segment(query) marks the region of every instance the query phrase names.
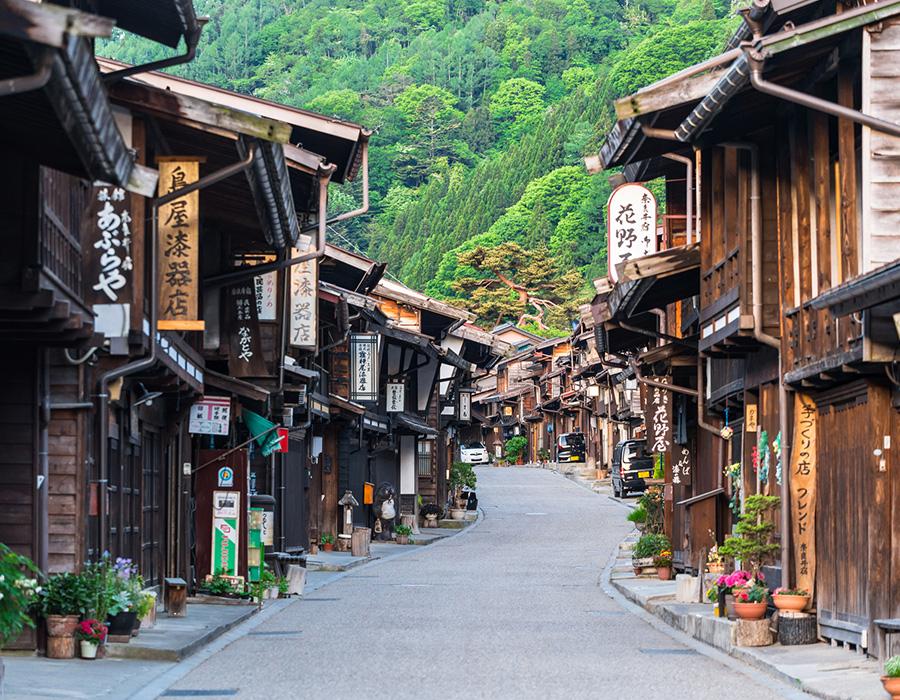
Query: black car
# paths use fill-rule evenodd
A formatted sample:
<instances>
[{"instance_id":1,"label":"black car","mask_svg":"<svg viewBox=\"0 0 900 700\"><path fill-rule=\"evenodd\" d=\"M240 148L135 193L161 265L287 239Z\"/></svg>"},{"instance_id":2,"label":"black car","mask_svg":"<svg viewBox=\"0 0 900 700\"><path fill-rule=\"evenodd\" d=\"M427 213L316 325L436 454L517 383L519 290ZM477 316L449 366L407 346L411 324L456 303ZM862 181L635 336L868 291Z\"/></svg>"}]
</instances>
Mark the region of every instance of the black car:
<instances>
[{"instance_id":1,"label":"black car","mask_svg":"<svg viewBox=\"0 0 900 700\"><path fill-rule=\"evenodd\" d=\"M578 432L574 433L565 433L558 436L556 443L557 462L585 462L585 441L583 433Z\"/></svg>"},{"instance_id":2,"label":"black car","mask_svg":"<svg viewBox=\"0 0 900 700\"><path fill-rule=\"evenodd\" d=\"M611 478L614 495L618 497L624 497L633 492L643 492L646 487L645 479L651 478L653 471L653 457L645 453L645 440L625 440L618 443L614 450L611 468Z\"/></svg>"}]
</instances>

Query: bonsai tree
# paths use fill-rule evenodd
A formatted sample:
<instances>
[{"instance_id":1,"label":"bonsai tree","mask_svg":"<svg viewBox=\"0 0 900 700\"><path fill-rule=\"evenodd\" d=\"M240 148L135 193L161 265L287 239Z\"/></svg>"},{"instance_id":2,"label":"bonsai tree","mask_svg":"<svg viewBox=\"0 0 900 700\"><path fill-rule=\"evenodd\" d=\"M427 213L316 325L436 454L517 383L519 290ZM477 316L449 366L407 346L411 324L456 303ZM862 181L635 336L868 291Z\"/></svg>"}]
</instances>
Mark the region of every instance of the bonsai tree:
<instances>
[{"instance_id":1,"label":"bonsai tree","mask_svg":"<svg viewBox=\"0 0 900 700\"><path fill-rule=\"evenodd\" d=\"M523 436L514 436L505 442L505 457L511 462L519 463L523 458L528 444L527 439Z\"/></svg>"},{"instance_id":2,"label":"bonsai tree","mask_svg":"<svg viewBox=\"0 0 900 700\"><path fill-rule=\"evenodd\" d=\"M719 554L740 560L744 566L749 568L754 579L759 580L760 570L770 557L779 551L779 546L772 542L775 525L770 512L780 505L780 497L756 494L746 497L744 510L735 529L735 534L726 538L725 542L719 547Z\"/></svg>"},{"instance_id":3,"label":"bonsai tree","mask_svg":"<svg viewBox=\"0 0 900 700\"><path fill-rule=\"evenodd\" d=\"M454 502L458 503L460 499L463 488L474 489L477 482L477 477L471 464L460 462L454 462L451 468L449 484L454 498Z\"/></svg>"}]
</instances>

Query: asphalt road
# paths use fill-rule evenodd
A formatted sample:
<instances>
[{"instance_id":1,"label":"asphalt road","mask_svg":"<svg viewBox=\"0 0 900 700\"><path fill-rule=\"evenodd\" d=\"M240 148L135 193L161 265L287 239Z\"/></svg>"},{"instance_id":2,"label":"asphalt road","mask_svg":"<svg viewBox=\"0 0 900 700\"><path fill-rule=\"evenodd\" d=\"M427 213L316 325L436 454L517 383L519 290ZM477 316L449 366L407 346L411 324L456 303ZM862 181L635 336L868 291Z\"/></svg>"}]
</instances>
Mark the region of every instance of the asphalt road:
<instances>
[{"instance_id":1,"label":"asphalt road","mask_svg":"<svg viewBox=\"0 0 900 700\"><path fill-rule=\"evenodd\" d=\"M165 692L168 697L381 699L424 698L722 698L784 698L790 693L756 673L744 673L679 642L621 606L603 591L600 575L615 547L629 529L623 506L604 495L598 495L552 472L526 468L483 468L478 471L478 493L484 520L459 535L425 547L411 547L408 554L359 568L285 609L203 662Z\"/></svg>"}]
</instances>

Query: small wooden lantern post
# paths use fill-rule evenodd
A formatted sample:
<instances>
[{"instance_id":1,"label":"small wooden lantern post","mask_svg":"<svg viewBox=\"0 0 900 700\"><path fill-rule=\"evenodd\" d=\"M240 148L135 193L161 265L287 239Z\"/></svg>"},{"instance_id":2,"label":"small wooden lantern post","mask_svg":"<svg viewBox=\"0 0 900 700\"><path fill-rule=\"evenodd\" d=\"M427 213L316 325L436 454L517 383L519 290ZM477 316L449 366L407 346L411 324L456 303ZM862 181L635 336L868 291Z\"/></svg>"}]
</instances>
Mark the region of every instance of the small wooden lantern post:
<instances>
[{"instance_id":1,"label":"small wooden lantern post","mask_svg":"<svg viewBox=\"0 0 900 700\"><path fill-rule=\"evenodd\" d=\"M359 505L357 501L350 490L346 490L344 494L339 501L338 504L343 507L342 534L350 536L353 531L353 508Z\"/></svg>"},{"instance_id":2,"label":"small wooden lantern post","mask_svg":"<svg viewBox=\"0 0 900 700\"><path fill-rule=\"evenodd\" d=\"M165 609L169 616L176 617L184 617L186 614L187 600L187 584L185 580L181 578L164 578L165 590Z\"/></svg>"}]
</instances>

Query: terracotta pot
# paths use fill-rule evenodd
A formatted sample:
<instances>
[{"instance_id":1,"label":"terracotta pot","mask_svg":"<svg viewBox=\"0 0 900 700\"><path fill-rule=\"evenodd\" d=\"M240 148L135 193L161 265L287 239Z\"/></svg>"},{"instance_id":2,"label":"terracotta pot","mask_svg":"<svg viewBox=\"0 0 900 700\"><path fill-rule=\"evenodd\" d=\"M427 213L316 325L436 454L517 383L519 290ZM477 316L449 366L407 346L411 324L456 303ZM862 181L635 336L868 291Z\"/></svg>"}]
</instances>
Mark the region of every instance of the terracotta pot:
<instances>
[{"instance_id":1,"label":"terracotta pot","mask_svg":"<svg viewBox=\"0 0 900 700\"><path fill-rule=\"evenodd\" d=\"M735 612L739 618L747 620L758 620L765 617L767 606L767 602L739 602L735 601L734 606Z\"/></svg>"},{"instance_id":2,"label":"terracotta pot","mask_svg":"<svg viewBox=\"0 0 900 700\"><path fill-rule=\"evenodd\" d=\"M405 545L409 543L409 536L407 535L397 535L396 538L396 543L398 544Z\"/></svg>"},{"instance_id":3,"label":"terracotta pot","mask_svg":"<svg viewBox=\"0 0 900 700\"><path fill-rule=\"evenodd\" d=\"M81 658L93 660L97 658L98 649L98 645L88 641L81 641L80 646Z\"/></svg>"},{"instance_id":4,"label":"terracotta pot","mask_svg":"<svg viewBox=\"0 0 900 700\"><path fill-rule=\"evenodd\" d=\"M329 552L333 551L334 545L333 543L324 543L322 546L324 550L324 551Z\"/></svg>"},{"instance_id":5,"label":"terracotta pot","mask_svg":"<svg viewBox=\"0 0 900 700\"><path fill-rule=\"evenodd\" d=\"M900 677L894 677L882 676L881 680L885 690L894 700L900 700Z\"/></svg>"},{"instance_id":6,"label":"terracotta pot","mask_svg":"<svg viewBox=\"0 0 900 700\"><path fill-rule=\"evenodd\" d=\"M670 580L672 571L671 566L658 566L657 571L658 579L664 581Z\"/></svg>"},{"instance_id":7,"label":"terracotta pot","mask_svg":"<svg viewBox=\"0 0 900 700\"><path fill-rule=\"evenodd\" d=\"M460 521L464 519L466 511L464 509L456 508L451 508L450 513L451 519Z\"/></svg>"},{"instance_id":8,"label":"terracotta pot","mask_svg":"<svg viewBox=\"0 0 900 700\"><path fill-rule=\"evenodd\" d=\"M778 610L801 612L809 605L809 596L789 595L777 594L772 596L775 606Z\"/></svg>"},{"instance_id":9,"label":"terracotta pot","mask_svg":"<svg viewBox=\"0 0 900 700\"><path fill-rule=\"evenodd\" d=\"M724 574L724 564L720 563L709 563L707 566L708 573L713 574Z\"/></svg>"},{"instance_id":10,"label":"terracotta pot","mask_svg":"<svg viewBox=\"0 0 900 700\"><path fill-rule=\"evenodd\" d=\"M79 615L49 615L46 619L47 633L49 637L69 637L73 636L78 626L79 620Z\"/></svg>"},{"instance_id":11,"label":"terracotta pot","mask_svg":"<svg viewBox=\"0 0 900 700\"><path fill-rule=\"evenodd\" d=\"M638 566L633 567L634 576L640 576L642 572L642 567L636 567Z\"/></svg>"}]
</instances>

